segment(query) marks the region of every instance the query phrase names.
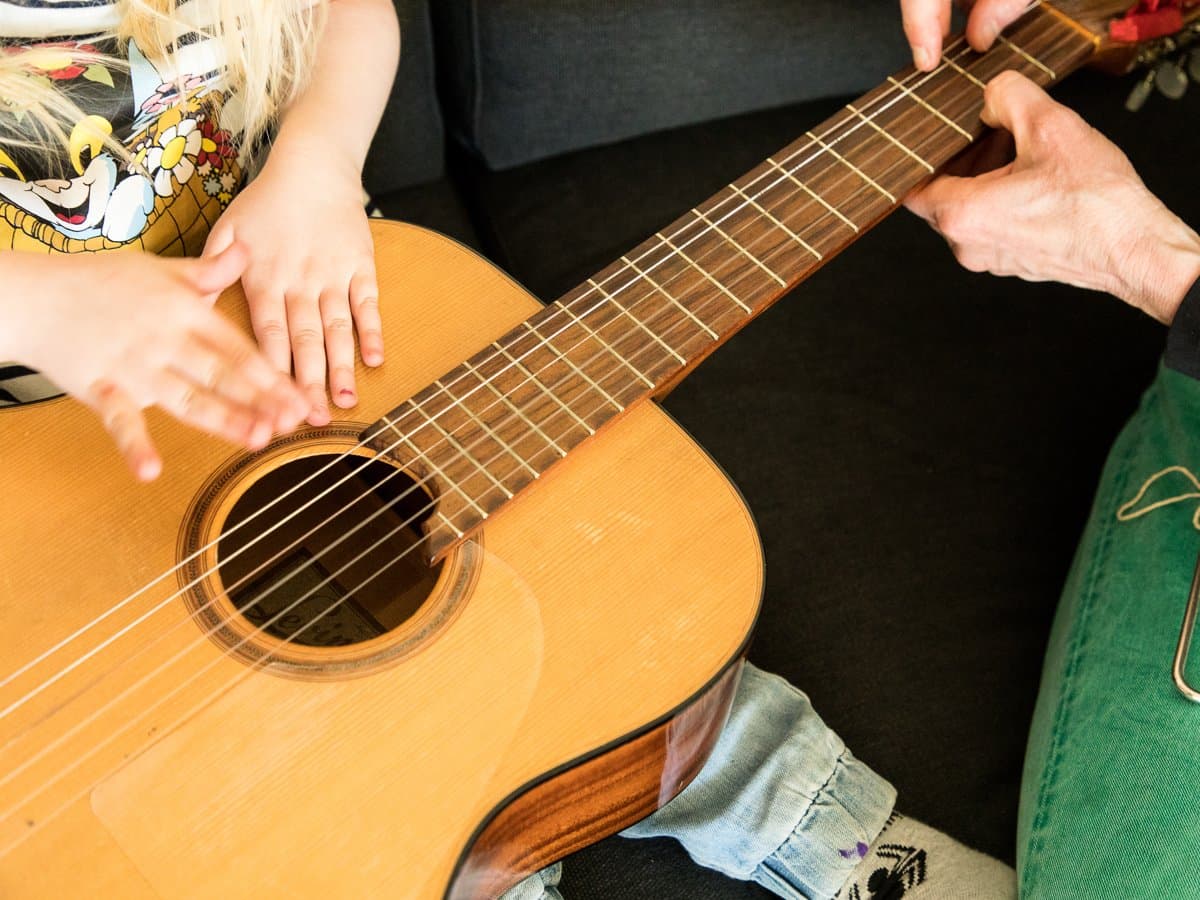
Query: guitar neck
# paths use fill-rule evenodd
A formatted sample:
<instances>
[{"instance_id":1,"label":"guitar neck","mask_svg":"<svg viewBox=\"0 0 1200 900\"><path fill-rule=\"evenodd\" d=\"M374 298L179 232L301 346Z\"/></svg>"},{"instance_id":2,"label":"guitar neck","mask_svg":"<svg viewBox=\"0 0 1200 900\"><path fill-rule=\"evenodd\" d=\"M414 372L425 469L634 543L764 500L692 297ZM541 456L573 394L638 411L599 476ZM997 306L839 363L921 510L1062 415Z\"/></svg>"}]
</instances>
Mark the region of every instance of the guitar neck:
<instances>
[{"instance_id":1,"label":"guitar neck","mask_svg":"<svg viewBox=\"0 0 1200 900\"><path fill-rule=\"evenodd\" d=\"M986 54L972 52L961 37L948 43L940 65L930 74L906 68L813 129L416 395L369 429L369 446L432 480L439 498L437 514L427 525L432 556L438 558L559 459L637 401L662 393L728 338L896 208L904 198L982 134L983 85L1002 71L1015 69L1045 87L1072 72L1096 52L1095 37L1053 9L1040 3L1009 29Z\"/></svg>"}]
</instances>

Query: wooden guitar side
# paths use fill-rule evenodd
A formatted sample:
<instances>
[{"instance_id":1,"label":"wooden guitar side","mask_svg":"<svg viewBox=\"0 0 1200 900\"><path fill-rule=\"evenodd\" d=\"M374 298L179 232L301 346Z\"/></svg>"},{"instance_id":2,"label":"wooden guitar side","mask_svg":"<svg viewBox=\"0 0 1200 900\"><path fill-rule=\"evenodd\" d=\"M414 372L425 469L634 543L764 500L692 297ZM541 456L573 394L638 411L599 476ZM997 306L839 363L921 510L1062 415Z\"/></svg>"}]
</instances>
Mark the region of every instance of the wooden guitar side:
<instances>
[{"instance_id":1,"label":"wooden guitar side","mask_svg":"<svg viewBox=\"0 0 1200 900\"><path fill-rule=\"evenodd\" d=\"M476 542L469 592L450 623L407 657L342 678L309 679L252 671L202 636L170 578L135 604L139 610L166 604L116 643L0 718L0 887L2 897L488 897L568 851L626 826L672 796L698 771L726 714L763 587L761 550L750 515L736 490L703 451L656 406L644 402L614 421L487 522ZM135 485L89 412L66 398L0 414L0 455L6 472L0 519L0 674L13 672L178 562L177 544L191 504L210 478L237 457L229 447L156 416L151 426L168 468L153 486ZM360 369L361 405L339 417L365 426L528 316L537 302L497 270L446 238L409 226L383 222L375 226L389 361L378 371ZM0 689L0 709L7 708L135 616L126 609ZM246 325L240 295L222 298L223 311ZM169 676L155 672L176 654Z\"/></svg>"}]
</instances>

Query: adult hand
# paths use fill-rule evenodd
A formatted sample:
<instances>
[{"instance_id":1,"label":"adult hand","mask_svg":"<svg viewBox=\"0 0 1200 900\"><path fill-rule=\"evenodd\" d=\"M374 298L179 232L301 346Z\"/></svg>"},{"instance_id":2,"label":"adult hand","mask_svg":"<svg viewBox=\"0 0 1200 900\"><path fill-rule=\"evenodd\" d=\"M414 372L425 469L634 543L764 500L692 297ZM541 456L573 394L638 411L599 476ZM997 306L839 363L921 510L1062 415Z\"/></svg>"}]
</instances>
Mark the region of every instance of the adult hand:
<instances>
[{"instance_id":1,"label":"adult hand","mask_svg":"<svg viewBox=\"0 0 1200 900\"><path fill-rule=\"evenodd\" d=\"M900 0L905 34L913 52L914 65L922 71L930 71L935 68L941 55L943 38L949 33L951 13L951 0ZM976 0L961 4L969 8L966 36L971 48L981 52L988 50L999 33L1021 15L1028 6L1028 0Z\"/></svg>"},{"instance_id":2,"label":"adult hand","mask_svg":"<svg viewBox=\"0 0 1200 900\"><path fill-rule=\"evenodd\" d=\"M309 404L290 379L274 370L249 339L211 307L219 292L237 281L246 263L246 252L236 245L212 259L168 259L137 252L45 257L14 253L4 254L4 296L0 298L0 311L6 333L0 356L18 359L41 370L60 387L90 406L100 417L137 478L151 481L161 471L161 460L149 436L142 410L154 404L186 423L252 449L260 449L276 431L291 431L309 414Z\"/></svg>"},{"instance_id":3,"label":"adult hand","mask_svg":"<svg viewBox=\"0 0 1200 900\"><path fill-rule=\"evenodd\" d=\"M969 269L1037 281L1051 280L1111 293L1166 323L1171 321L1184 294L1200 275L1200 237L1150 193L1120 150L1071 111L1057 103L1027 78L1011 71L1000 74L987 85L982 118L988 125L1009 130L1015 141L1016 159L999 169L971 178L943 175L906 198L905 204L944 236L961 264Z\"/></svg>"},{"instance_id":4,"label":"adult hand","mask_svg":"<svg viewBox=\"0 0 1200 900\"><path fill-rule=\"evenodd\" d=\"M319 426L330 422L326 385L337 407L355 406L355 329L363 361L372 367L384 361L372 238L364 209L360 174L354 164L322 150L295 142L274 147L261 173L230 204L210 233L204 255L219 253L236 241L247 248L251 257L242 278L255 334L266 357L284 374L294 367L295 378L312 402L308 423Z\"/></svg>"}]
</instances>

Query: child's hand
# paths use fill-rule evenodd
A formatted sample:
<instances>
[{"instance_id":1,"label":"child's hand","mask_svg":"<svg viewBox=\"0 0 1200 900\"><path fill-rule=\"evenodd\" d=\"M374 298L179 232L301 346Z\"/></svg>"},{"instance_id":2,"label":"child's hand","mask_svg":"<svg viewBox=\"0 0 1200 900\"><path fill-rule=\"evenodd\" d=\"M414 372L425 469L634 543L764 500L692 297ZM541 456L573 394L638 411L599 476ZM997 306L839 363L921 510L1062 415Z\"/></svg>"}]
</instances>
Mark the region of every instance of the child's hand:
<instances>
[{"instance_id":1,"label":"child's hand","mask_svg":"<svg viewBox=\"0 0 1200 900\"><path fill-rule=\"evenodd\" d=\"M67 258L40 258L25 280L18 274L5 287L14 288L15 324L11 337L19 359L41 370L57 385L95 409L138 479L153 480L161 471L161 460L148 434L142 410L155 404L184 422L255 450L265 445L275 431L292 431L311 410L299 388L262 358L251 340L211 308L219 292L237 281L246 265L246 251L235 246L208 259L164 259L141 253L90 254Z\"/></svg>"},{"instance_id":2,"label":"child's hand","mask_svg":"<svg viewBox=\"0 0 1200 900\"><path fill-rule=\"evenodd\" d=\"M210 234L204 255L220 252L236 240L252 254L242 278L255 334L267 358L282 372L288 372L294 358L295 377L311 402L310 424L323 425L329 421L325 378L336 405L347 409L357 402L354 374L355 329L364 363L374 367L384 360L372 239L363 205L360 175L355 165L340 162L332 152L320 156L292 144L275 148L259 176L231 203Z\"/></svg>"}]
</instances>

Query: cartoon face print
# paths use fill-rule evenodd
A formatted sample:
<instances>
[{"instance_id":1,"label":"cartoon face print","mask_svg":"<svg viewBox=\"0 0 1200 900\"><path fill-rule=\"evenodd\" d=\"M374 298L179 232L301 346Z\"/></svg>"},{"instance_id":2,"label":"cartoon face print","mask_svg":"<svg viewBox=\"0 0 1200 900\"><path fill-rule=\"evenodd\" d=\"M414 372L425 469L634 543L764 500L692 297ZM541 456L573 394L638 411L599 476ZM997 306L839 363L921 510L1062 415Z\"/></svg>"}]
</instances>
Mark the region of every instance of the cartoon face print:
<instances>
[{"instance_id":1,"label":"cartoon face print","mask_svg":"<svg viewBox=\"0 0 1200 900\"><path fill-rule=\"evenodd\" d=\"M207 76L165 77L130 42L128 78L117 76L98 66L69 65L72 58L61 50L62 44L40 45L36 52L46 51L46 58L37 57L35 65L51 81L78 81L81 91L74 97L83 110L100 109L76 123L70 136L69 167L63 173L31 172L40 162L3 149L3 109L0 105L0 248L58 250L67 252L111 249L132 244L157 253L198 254L210 227L241 184L242 174L235 135L220 126L220 119L236 113L237 101L222 90L212 70ZM103 142L111 134L131 150L132 162L117 158ZM114 91L119 105L113 109Z\"/></svg>"}]
</instances>

